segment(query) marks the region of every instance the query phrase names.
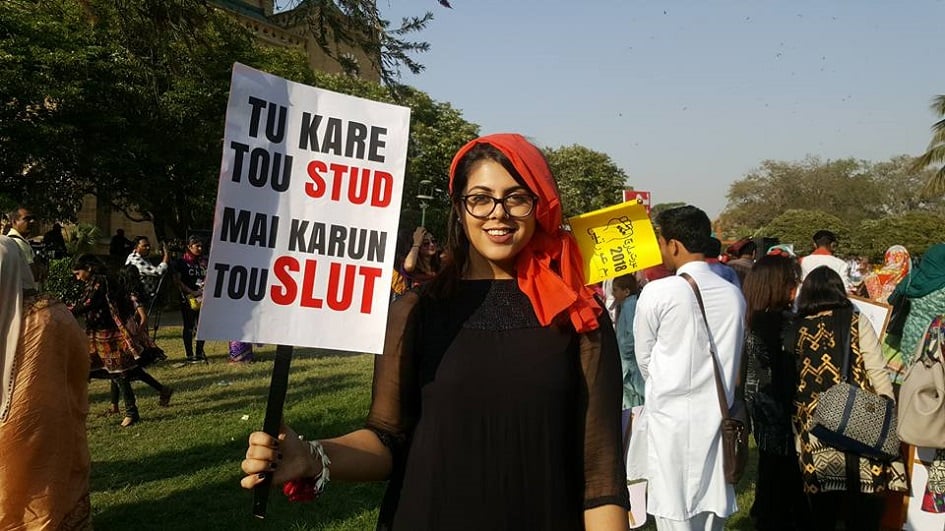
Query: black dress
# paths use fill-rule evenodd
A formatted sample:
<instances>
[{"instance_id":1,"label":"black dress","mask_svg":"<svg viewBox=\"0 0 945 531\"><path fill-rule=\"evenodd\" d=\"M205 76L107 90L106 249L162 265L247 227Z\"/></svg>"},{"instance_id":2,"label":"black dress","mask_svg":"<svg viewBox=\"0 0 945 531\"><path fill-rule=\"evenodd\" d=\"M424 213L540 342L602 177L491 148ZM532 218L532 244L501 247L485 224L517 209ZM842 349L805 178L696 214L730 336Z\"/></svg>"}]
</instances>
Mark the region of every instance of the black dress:
<instances>
[{"instance_id":1,"label":"black dress","mask_svg":"<svg viewBox=\"0 0 945 531\"><path fill-rule=\"evenodd\" d=\"M531 305L514 280L461 281L457 294L448 300L437 300L427 294L409 293L392 305L384 354L376 359L372 406L367 425L392 449L395 465L378 524L378 529L411 530L519 530L524 529L583 530L583 510L606 504L628 505L620 428L622 388L620 362L611 324L603 321L599 330L578 335L570 325L541 327Z\"/></svg>"}]
</instances>

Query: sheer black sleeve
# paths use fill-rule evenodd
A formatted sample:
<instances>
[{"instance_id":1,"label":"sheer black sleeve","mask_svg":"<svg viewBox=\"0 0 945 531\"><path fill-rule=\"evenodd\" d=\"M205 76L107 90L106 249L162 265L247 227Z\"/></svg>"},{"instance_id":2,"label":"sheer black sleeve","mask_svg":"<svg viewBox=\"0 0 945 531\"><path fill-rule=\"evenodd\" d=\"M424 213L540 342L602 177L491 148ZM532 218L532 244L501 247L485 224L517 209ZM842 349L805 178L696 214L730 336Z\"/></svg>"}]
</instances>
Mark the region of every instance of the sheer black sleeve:
<instances>
[{"instance_id":1,"label":"sheer black sleeve","mask_svg":"<svg viewBox=\"0 0 945 531\"><path fill-rule=\"evenodd\" d=\"M415 363L414 344L416 332L419 295L412 291L397 299L390 307L383 354L375 357L372 391L372 401L365 427L376 433L381 441L391 452L394 470L400 470L404 463L407 440L415 425L419 414L419 393Z\"/></svg>"},{"instance_id":2,"label":"sheer black sleeve","mask_svg":"<svg viewBox=\"0 0 945 531\"><path fill-rule=\"evenodd\" d=\"M580 354L583 379L581 393L584 442L584 508L589 509L599 506L613 504L629 509L625 462L622 450L621 414L622 406L622 373L615 333L609 319L604 312L598 329L582 335L580 339Z\"/></svg>"}]
</instances>

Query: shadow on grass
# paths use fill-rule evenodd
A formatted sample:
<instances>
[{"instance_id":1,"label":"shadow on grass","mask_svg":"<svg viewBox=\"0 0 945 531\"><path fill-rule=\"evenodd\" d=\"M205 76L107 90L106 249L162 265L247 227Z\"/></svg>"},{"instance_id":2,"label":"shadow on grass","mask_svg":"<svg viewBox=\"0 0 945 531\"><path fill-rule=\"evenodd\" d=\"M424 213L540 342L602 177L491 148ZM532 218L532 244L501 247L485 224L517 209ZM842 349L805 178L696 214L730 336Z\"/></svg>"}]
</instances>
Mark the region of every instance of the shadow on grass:
<instances>
[{"instance_id":1,"label":"shadow on grass","mask_svg":"<svg viewBox=\"0 0 945 531\"><path fill-rule=\"evenodd\" d=\"M216 386L224 390L246 381L256 381L260 378L268 378L271 371L271 366L267 367L261 365L257 371L249 372L224 372L208 374L204 373L184 375L168 374L152 374L163 384L173 387L175 391L174 405L186 397L188 391L203 390ZM347 385L355 384L363 376L353 369L350 373L328 377L311 376L303 377L294 377L290 372L288 393L291 395L298 392L334 392ZM90 386L90 403L110 401L109 383L105 380L93 380ZM247 388L239 387L238 394L245 396L261 396L264 400L268 395L268 379L266 385ZM140 382L134 382L135 395L146 397L157 393ZM222 391L211 395L200 397L202 401L232 394L232 392Z\"/></svg>"},{"instance_id":2,"label":"shadow on grass","mask_svg":"<svg viewBox=\"0 0 945 531\"><path fill-rule=\"evenodd\" d=\"M142 421L130 430L162 428L161 422L186 417L201 417L205 415L222 423L238 422L237 416L252 414L256 418L255 423L246 425L246 433L261 426L268 394L268 386L259 385L251 387L233 390L223 387L221 391L209 395L203 394L194 399L188 399L186 391L175 393L171 406L166 408L158 407L154 400L139 397L138 406ZM286 399L289 404L310 398L314 391L324 395L347 390L358 381L353 378L308 378L312 386L305 389L289 390ZM89 430L121 430L116 426L121 419L121 415L105 418L95 417L88 420Z\"/></svg>"},{"instance_id":3,"label":"shadow on grass","mask_svg":"<svg viewBox=\"0 0 945 531\"><path fill-rule=\"evenodd\" d=\"M132 529L136 531L217 530L299 529L304 530L350 527L344 523L356 519L374 521L383 491L383 483L355 485L332 483L330 490L315 503L289 503L278 489L272 489L266 519L257 519L251 515L252 493L239 487L239 473L233 473L195 486L191 485L168 492L154 493L146 499L139 498L132 502L110 506L98 512L93 501L93 525L97 531L122 530ZM127 480L142 481L135 471L136 466L126 466ZM147 466L162 465L163 461L152 461ZM372 528L363 524L360 528Z\"/></svg>"}]
</instances>

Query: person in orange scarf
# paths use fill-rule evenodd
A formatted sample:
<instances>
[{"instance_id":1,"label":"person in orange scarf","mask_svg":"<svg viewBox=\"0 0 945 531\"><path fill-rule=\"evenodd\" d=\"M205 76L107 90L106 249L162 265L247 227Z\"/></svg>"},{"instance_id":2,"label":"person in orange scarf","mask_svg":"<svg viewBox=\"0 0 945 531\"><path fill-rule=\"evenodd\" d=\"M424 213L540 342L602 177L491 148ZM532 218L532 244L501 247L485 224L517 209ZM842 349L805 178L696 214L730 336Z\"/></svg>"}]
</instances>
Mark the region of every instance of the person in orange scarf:
<instances>
[{"instance_id":1,"label":"person in orange scarf","mask_svg":"<svg viewBox=\"0 0 945 531\"><path fill-rule=\"evenodd\" d=\"M864 280L870 299L885 303L901 280L907 276L911 269L911 258L907 249L901 245L893 245L886 250L884 257L884 265L878 270L867 275Z\"/></svg>"},{"instance_id":2,"label":"person in orange scarf","mask_svg":"<svg viewBox=\"0 0 945 531\"><path fill-rule=\"evenodd\" d=\"M89 359L86 335L62 302L44 296L24 297L21 279L29 274L28 266L15 242L0 235L0 367L2 374L0 389L0 529L33 530L91 530L91 513L89 499L90 458L86 435Z\"/></svg>"},{"instance_id":3,"label":"person in orange scarf","mask_svg":"<svg viewBox=\"0 0 945 531\"><path fill-rule=\"evenodd\" d=\"M541 152L519 134L496 134L473 140L458 150L450 169L451 216L447 233L448 262L436 279L396 300L391 306L384 353L376 358L371 408L365 428L334 439L304 442L286 425L277 441L261 431L250 435L241 486L252 489L270 474L292 499L310 499L321 494L329 478L360 481L390 480L377 528L397 530L449 529L454 530L624 530L628 528L626 475L623 462L620 423L622 389L620 360L612 324L584 282L583 266L574 237L562 228L562 209L555 181Z\"/></svg>"}]
</instances>

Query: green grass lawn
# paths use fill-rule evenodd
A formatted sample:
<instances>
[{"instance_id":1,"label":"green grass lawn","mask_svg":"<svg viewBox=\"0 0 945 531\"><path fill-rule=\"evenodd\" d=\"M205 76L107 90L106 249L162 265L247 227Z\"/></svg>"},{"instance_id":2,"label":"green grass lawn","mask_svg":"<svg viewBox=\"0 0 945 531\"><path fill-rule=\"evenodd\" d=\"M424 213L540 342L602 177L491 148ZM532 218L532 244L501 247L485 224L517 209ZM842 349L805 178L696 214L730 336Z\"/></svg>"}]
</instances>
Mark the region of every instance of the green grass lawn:
<instances>
[{"instance_id":1,"label":"green grass lawn","mask_svg":"<svg viewBox=\"0 0 945 531\"><path fill-rule=\"evenodd\" d=\"M384 485L331 483L325 494L315 503L288 503L278 489L271 494L267 519L259 520L251 515L252 493L239 488L240 463L245 453L247 435L262 426L275 346L256 348L257 364L227 365L225 343L209 342L207 348L211 364L173 368L172 364L184 358L179 325L160 329L157 342L168 354L169 360L148 371L161 382L176 389L170 408L159 408L157 393L142 383L134 384L142 422L126 429L118 426L122 416L99 417L109 404L109 389L106 381L93 380L90 386L89 442L92 459L91 491L95 530L232 530L255 529L290 530L373 530ZM295 349L285 410L286 421L302 434L323 437L340 434L361 426L369 404L373 356L306 349ZM752 498L754 463L739 487L738 503L742 510L729 521L731 529L750 529L746 514Z\"/></svg>"}]
</instances>

